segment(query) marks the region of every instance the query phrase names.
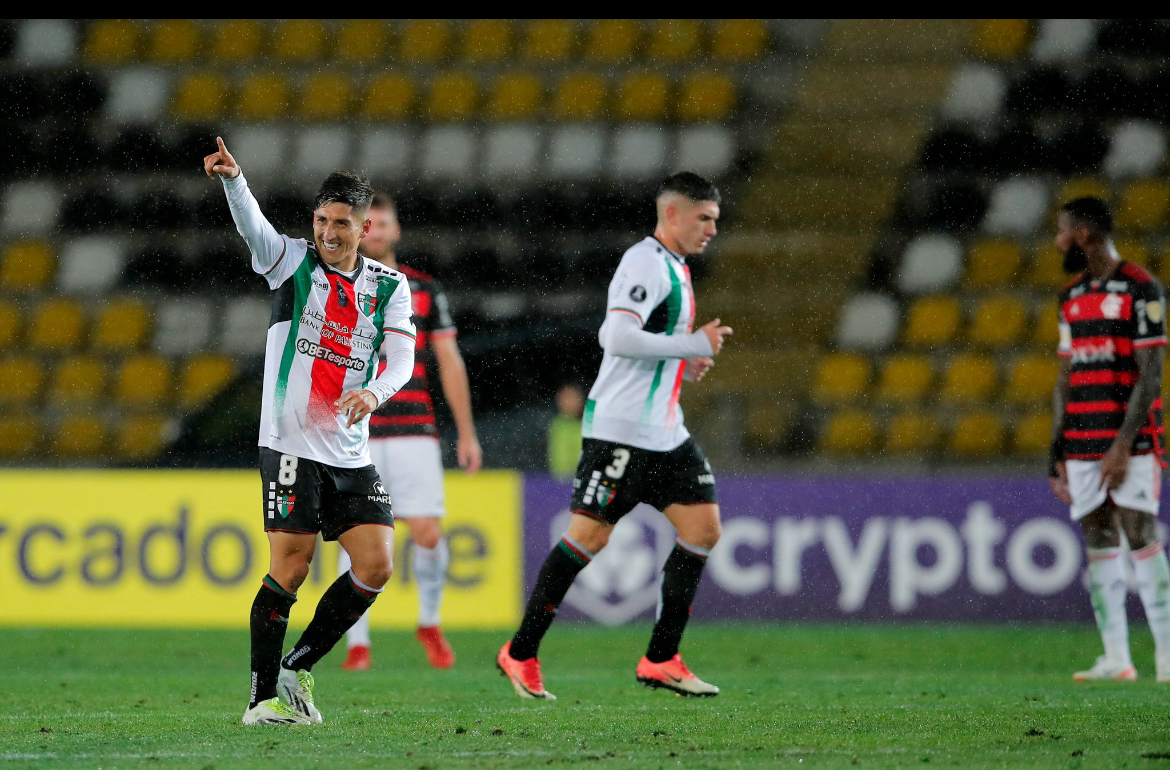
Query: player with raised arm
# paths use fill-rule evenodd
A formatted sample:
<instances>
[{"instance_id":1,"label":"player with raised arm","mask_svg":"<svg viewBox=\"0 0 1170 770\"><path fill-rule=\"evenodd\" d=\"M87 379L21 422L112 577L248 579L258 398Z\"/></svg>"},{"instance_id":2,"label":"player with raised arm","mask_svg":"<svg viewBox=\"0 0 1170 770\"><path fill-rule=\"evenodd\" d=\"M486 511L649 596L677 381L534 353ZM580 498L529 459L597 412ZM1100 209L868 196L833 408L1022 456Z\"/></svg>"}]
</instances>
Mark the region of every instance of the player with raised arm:
<instances>
[{"instance_id":1,"label":"player with raised arm","mask_svg":"<svg viewBox=\"0 0 1170 770\"><path fill-rule=\"evenodd\" d=\"M476 434L466 369L456 341L456 330L442 286L428 274L397 263L395 248L402 234L393 201L385 194L375 194L369 213L370 229L362 240L362 254L404 274L410 286L417 336L414 372L407 384L370 417L370 455L393 500L396 520L407 523L412 543L411 564L418 590L419 610L416 637L425 649L430 664L438 668L451 668L456 657L440 628L440 609L449 559L448 548L440 522L445 513L442 455L425 368L432 351L434 355L445 399L452 412L458 433L456 448L459 466L474 474L482 463L482 453ZM363 670L371 667L368 612L347 633L347 656L342 667L347 670ZM340 575L349 569L350 560L342 548L338 565Z\"/></svg>"},{"instance_id":2,"label":"player with raised arm","mask_svg":"<svg viewBox=\"0 0 1170 770\"><path fill-rule=\"evenodd\" d=\"M272 313L268 329L259 445L265 531L270 545L270 567L251 608L251 693L243 724L305 724L323 721L314 701L311 669L371 605L391 576L394 533L390 499L370 459L367 441L369 416L407 383L413 370L415 337L408 284L404 275L358 254L358 245L370 226L367 215L373 191L365 177L342 172L331 173L319 188L312 217L313 241L279 235L262 214L235 159L218 137L218 150L203 159L207 176L221 179L236 228L249 246L253 270L264 276L272 290ZM325 591L307 628L289 653L281 659L289 613L309 569L319 532L326 540L338 540L352 557L352 567ZM386 368L375 376L383 359Z\"/></svg>"},{"instance_id":3,"label":"player with raised arm","mask_svg":"<svg viewBox=\"0 0 1170 770\"><path fill-rule=\"evenodd\" d=\"M541 568L519 629L497 654L497 664L521 697L553 699L543 684L537 650L564 597L580 570L606 545L615 524L641 501L661 510L677 531L677 541L662 570L658 616L646 654L636 666L635 678L646 686L667 688L683 695L715 696L720 689L693 676L679 654L679 646L707 557L721 535L721 527L713 471L684 425L679 400L682 380L700 381L732 330L715 319L694 332L695 299L686 257L702 253L715 234L720 211L720 194L714 185L692 172L674 174L661 183L656 200L657 222L655 232L626 251L609 286L606 318L598 336L604 352L600 371L587 399L582 429L583 446L574 482L569 528Z\"/></svg>"},{"instance_id":4,"label":"player with raised arm","mask_svg":"<svg viewBox=\"0 0 1170 770\"><path fill-rule=\"evenodd\" d=\"M1074 674L1074 681L1137 679L1129 648L1126 612L1126 576L1122 561L1121 532L1126 536L1143 606L1155 641L1157 681L1170 683L1170 564L1156 533L1161 491L1162 402L1161 395L1166 338L1164 290L1146 270L1121 258L1111 240L1112 216L1102 199L1087 197L1069 201L1059 213L1055 245L1064 255L1065 270L1079 275L1060 292L1059 304L1061 365L1054 394L1050 480L1055 496L1070 506L1072 518L1079 521L1085 537L1092 604L1105 651L1091 668Z\"/></svg>"}]
</instances>

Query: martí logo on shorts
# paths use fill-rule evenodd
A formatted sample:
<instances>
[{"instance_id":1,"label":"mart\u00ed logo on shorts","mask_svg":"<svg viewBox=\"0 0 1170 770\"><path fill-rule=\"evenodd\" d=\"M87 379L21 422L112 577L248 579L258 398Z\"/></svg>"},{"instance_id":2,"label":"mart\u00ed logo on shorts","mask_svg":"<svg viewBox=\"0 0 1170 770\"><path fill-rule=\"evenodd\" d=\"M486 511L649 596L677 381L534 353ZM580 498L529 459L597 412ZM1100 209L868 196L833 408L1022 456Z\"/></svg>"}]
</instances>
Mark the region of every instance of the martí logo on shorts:
<instances>
[{"instance_id":1,"label":"mart\u00ed logo on shorts","mask_svg":"<svg viewBox=\"0 0 1170 770\"><path fill-rule=\"evenodd\" d=\"M341 355L330 349L301 338L297 343L298 351L307 355L358 371L363 371L367 363L360 359Z\"/></svg>"}]
</instances>

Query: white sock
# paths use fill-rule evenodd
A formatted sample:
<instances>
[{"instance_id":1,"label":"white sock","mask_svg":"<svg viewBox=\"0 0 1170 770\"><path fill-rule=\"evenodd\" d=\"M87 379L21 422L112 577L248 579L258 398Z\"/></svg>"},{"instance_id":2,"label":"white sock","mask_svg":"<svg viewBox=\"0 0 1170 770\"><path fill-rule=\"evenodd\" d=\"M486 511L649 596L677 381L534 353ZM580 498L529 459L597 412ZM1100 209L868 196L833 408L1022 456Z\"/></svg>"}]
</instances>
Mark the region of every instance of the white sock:
<instances>
[{"instance_id":1,"label":"white sock","mask_svg":"<svg viewBox=\"0 0 1170 770\"><path fill-rule=\"evenodd\" d=\"M362 616L347 632L347 647L370 646L370 632L369 609ZM344 547L339 547L338 564L338 576L345 575L351 568L351 561Z\"/></svg>"},{"instance_id":2,"label":"white sock","mask_svg":"<svg viewBox=\"0 0 1170 770\"><path fill-rule=\"evenodd\" d=\"M1137 579L1139 592L1150 628L1155 642L1156 652L1159 657L1170 656L1170 563L1160 542L1155 542L1146 547L1131 553L1131 558Z\"/></svg>"},{"instance_id":3,"label":"white sock","mask_svg":"<svg viewBox=\"0 0 1170 770\"><path fill-rule=\"evenodd\" d=\"M1088 569L1092 604L1107 658L1118 664L1131 665L1125 604L1127 591L1124 565L1120 556L1122 552L1119 548L1087 549L1089 564Z\"/></svg>"},{"instance_id":4,"label":"white sock","mask_svg":"<svg viewBox=\"0 0 1170 770\"><path fill-rule=\"evenodd\" d=\"M418 588L419 606L419 616L418 625L423 628L440 625L440 609L443 591L446 581L449 558L449 551L445 537L440 539L434 548L424 548L415 543L412 551L413 569Z\"/></svg>"}]
</instances>

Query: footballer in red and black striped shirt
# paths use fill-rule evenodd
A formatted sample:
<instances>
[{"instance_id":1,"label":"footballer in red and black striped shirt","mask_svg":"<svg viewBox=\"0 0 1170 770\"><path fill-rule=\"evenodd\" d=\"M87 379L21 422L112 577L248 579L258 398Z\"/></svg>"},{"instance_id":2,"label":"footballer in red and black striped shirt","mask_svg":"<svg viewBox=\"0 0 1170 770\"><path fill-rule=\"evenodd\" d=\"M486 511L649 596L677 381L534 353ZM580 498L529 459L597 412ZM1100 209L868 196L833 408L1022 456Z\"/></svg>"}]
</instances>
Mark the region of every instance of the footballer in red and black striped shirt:
<instances>
[{"instance_id":1,"label":"footballer in red and black striped shirt","mask_svg":"<svg viewBox=\"0 0 1170 770\"><path fill-rule=\"evenodd\" d=\"M1070 506L1072 518L1080 523L1086 539L1090 592L1105 652L1092 667L1074 674L1074 680L1134 680L1137 675L1129 650L1125 603L1127 590L1121 534L1125 535L1146 614L1155 639L1157 680L1170 682L1170 564L1158 539L1156 518L1160 507L1163 435L1161 389L1166 339L1164 289L1144 268L1123 259L1112 243L1112 217L1106 204L1098 198L1078 198L1064 205L1059 215L1055 244L1065 256L1065 269L1080 274L1060 292L1060 369L1054 395L1053 439L1050 474L1053 491Z\"/></svg>"}]
</instances>

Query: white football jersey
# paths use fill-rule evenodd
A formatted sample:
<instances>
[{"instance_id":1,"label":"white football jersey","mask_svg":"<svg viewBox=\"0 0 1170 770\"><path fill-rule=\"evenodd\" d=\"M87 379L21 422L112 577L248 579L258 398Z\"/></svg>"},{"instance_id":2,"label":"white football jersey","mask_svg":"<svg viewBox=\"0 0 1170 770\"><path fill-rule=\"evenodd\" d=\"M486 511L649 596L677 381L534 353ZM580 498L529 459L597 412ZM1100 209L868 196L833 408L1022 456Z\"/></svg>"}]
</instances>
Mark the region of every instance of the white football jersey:
<instances>
[{"instance_id":1,"label":"white football jersey","mask_svg":"<svg viewBox=\"0 0 1170 770\"><path fill-rule=\"evenodd\" d=\"M603 356L599 374L589 394L583 419L582 436L634 446L653 451L669 451L681 445L690 435L684 424L679 398L687 360L680 358L645 359L616 356L607 351ZM636 317L646 332L669 336L691 334L695 317L695 304L690 272L683 258L673 253L653 237L647 237L626 251L609 286L607 306L607 319L613 313L627 313Z\"/></svg>"}]
</instances>

